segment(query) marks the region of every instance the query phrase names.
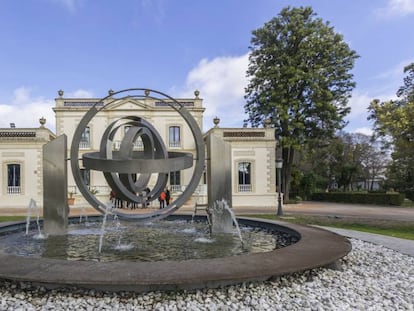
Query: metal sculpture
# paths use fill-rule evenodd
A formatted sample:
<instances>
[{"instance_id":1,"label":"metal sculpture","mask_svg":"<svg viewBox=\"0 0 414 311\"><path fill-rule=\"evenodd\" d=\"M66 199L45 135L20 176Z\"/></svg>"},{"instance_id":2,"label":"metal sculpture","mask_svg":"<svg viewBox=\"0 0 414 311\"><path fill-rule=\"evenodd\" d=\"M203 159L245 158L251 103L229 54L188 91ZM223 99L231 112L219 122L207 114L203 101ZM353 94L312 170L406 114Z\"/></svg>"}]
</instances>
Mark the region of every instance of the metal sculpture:
<instances>
[{"instance_id":1,"label":"metal sculpture","mask_svg":"<svg viewBox=\"0 0 414 311\"><path fill-rule=\"evenodd\" d=\"M132 220L155 219L161 219L171 214L184 204L191 196L197 187L203 173L205 157L204 146L201 130L193 117L185 107L175 99L158 91L141 88L133 88L116 92L112 92L93 106L89 110L81 120L74 133L71 148L71 167L74 179L81 193L90 204L101 213L105 213L106 204L98 200L85 183L81 175L79 164L79 146L83 132L93 118L102 110L109 110L116 103L127 98L141 99L148 98L155 99L177 111L185 121L191 130L194 139L196 153L194 158L192 153L176 152L169 152L157 131L147 120L138 116L126 116L111 123L106 129L101 139L99 152L86 153L82 155L83 166L88 169L102 171L108 184L122 200L134 203L142 203L147 200L157 198L166 186L169 172L178 171L192 167L195 162L192 178L183 193L172 202L167 202L166 208L142 214L130 214L114 211L119 217ZM118 151L113 151L113 139L117 131L122 126L129 126ZM158 173L158 177L155 185L149 193L144 192L153 173ZM140 151L133 151L134 143L139 137L142 141L144 149ZM125 93L129 95L115 98L114 96ZM140 176L136 180L132 177L136 174Z\"/></svg>"}]
</instances>

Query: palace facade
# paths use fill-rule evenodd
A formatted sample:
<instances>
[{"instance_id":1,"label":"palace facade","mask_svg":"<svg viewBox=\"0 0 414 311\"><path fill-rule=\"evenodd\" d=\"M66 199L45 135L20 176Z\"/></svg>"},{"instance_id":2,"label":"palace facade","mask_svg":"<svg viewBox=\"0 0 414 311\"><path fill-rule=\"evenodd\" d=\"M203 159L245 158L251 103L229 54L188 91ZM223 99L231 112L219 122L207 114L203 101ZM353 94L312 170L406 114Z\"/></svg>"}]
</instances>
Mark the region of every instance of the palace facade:
<instances>
[{"instance_id":1,"label":"palace facade","mask_svg":"<svg viewBox=\"0 0 414 311\"><path fill-rule=\"evenodd\" d=\"M72 139L79 122L90 108L97 104L97 107L107 105L99 98L66 98L60 89L53 110L55 112L56 134L45 127L46 120L40 118L40 127L31 129L11 127L0 129L0 161L2 168L0 175L2 183L0 198L0 207L27 207L30 199L34 199L41 208L43 204L42 145L65 133L68 139L68 147L67 154L69 159ZM209 135L215 135L230 145L232 190L233 206L256 206L274 208L276 204L275 150L276 142L273 128L221 128L217 117L211 129L204 133L205 140ZM109 110L103 109L93 118L84 131L79 147L80 153L99 151L102 135L107 127L115 121L128 116L139 116L153 125L164 142L168 151L190 152L195 154L195 146L191 130L179 113L163 102L151 97L138 98L130 97L119 99L109 97L105 100L113 102ZM86 170L80 161L81 173L85 183L102 201L109 200L110 191L102 172ZM169 173L168 185L174 197L184 190L192 176L192 168ZM175 99L188 109L202 130L204 109L198 90L193 98ZM189 204L207 203L207 174L204 174ZM74 181L68 160L68 192L74 195L75 205L84 206L86 202L81 196ZM130 126L126 123L120 126L112 140L114 150L119 149L123 138ZM134 143L134 151L144 148L141 140L137 139ZM157 181L154 173L149 182L149 187Z\"/></svg>"}]
</instances>

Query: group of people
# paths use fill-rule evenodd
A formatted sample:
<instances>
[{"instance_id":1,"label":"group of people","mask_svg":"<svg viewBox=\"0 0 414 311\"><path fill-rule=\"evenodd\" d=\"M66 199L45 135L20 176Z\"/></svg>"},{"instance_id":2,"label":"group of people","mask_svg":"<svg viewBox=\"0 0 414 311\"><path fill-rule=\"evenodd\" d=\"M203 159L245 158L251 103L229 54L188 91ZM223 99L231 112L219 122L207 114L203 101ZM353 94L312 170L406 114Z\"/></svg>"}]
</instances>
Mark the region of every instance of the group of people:
<instances>
[{"instance_id":1,"label":"group of people","mask_svg":"<svg viewBox=\"0 0 414 311\"><path fill-rule=\"evenodd\" d=\"M149 194L151 190L149 188L145 188L147 189L144 189L144 193L140 193L139 195L141 199L141 203L128 202L124 202L121 198L117 197L115 192L111 189L110 195L110 199L113 204L114 209L115 208L124 208L124 207L129 209L144 208L148 207L150 203L150 198ZM158 198L160 206L160 209L165 208L170 202L172 198L171 197L170 190L167 188L161 192Z\"/></svg>"},{"instance_id":2,"label":"group of people","mask_svg":"<svg viewBox=\"0 0 414 311\"><path fill-rule=\"evenodd\" d=\"M165 208L169 204L171 199L171 195L169 190L167 187L165 190L161 192L158 199L160 204L160 209Z\"/></svg>"},{"instance_id":3,"label":"group of people","mask_svg":"<svg viewBox=\"0 0 414 311\"><path fill-rule=\"evenodd\" d=\"M144 191L139 193L138 195L140 198L140 203L124 201L116 195L115 191L111 189L110 195L110 199L113 204L114 209L115 208L124 208L124 207L128 209L145 208L149 206L150 204L150 198L149 194L151 191L148 187L144 189Z\"/></svg>"}]
</instances>

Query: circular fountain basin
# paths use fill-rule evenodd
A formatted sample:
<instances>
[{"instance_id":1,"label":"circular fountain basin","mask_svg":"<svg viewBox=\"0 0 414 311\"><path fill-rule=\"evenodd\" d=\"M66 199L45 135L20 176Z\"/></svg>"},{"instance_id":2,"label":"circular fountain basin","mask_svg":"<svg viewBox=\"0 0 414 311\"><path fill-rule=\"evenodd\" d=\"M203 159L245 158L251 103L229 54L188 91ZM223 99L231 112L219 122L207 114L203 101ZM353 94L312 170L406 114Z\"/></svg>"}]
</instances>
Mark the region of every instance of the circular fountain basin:
<instances>
[{"instance_id":1,"label":"circular fountain basin","mask_svg":"<svg viewBox=\"0 0 414 311\"><path fill-rule=\"evenodd\" d=\"M117 261L109 262L81 261L70 261L57 259L20 257L14 255L0 254L0 278L11 280L28 282L48 288L70 287L87 288L108 291L129 291L142 292L160 290L177 290L203 288L212 288L249 281L264 281L273 277L330 265L346 255L351 249L351 244L346 238L322 229L276 221L271 221L239 217L239 224L270 230L286 232L297 238L298 242L289 246L262 253L251 253L234 256L207 259L175 260L148 262ZM20 230L25 224L15 224L0 228L2 232ZM176 216L182 219L190 219L189 215Z\"/></svg>"}]
</instances>

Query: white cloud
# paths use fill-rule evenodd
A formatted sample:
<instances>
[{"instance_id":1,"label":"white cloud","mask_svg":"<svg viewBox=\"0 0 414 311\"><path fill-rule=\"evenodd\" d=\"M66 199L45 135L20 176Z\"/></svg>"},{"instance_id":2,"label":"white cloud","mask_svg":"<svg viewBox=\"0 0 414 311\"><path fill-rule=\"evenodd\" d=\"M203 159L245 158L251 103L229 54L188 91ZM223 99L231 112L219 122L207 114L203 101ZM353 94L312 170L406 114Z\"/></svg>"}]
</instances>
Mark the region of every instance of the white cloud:
<instances>
[{"instance_id":1,"label":"white cloud","mask_svg":"<svg viewBox=\"0 0 414 311\"><path fill-rule=\"evenodd\" d=\"M8 128L11 123L15 123L16 127L27 128L35 128L40 126L39 119L44 116L48 122L44 125L55 133L55 115L52 109L55 105L54 99L45 98L41 96L35 97L31 95L32 90L27 87L20 87L13 92L13 96L10 103L0 103L0 127L4 128ZM90 91L80 89L73 92L65 93L64 97L82 98L84 97L89 98L95 95Z\"/></svg>"},{"instance_id":2,"label":"white cloud","mask_svg":"<svg viewBox=\"0 0 414 311\"><path fill-rule=\"evenodd\" d=\"M363 134L369 136L370 136L374 133L373 132L372 128L366 127L360 127L362 128L357 128L351 132L356 133L358 133Z\"/></svg>"},{"instance_id":3,"label":"white cloud","mask_svg":"<svg viewBox=\"0 0 414 311\"><path fill-rule=\"evenodd\" d=\"M204 99L204 105L206 108L204 115L204 130L210 129L213 125L212 120L216 115L221 119L220 124L221 127L241 127L247 116L244 112L245 98L244 100L245 91L248 81L246 74L248 63L248 54L244 55L235 57L218 57L211 60L205 59L201 60L196 67L188 73L184 92L179 96L186 97L193 97L194 90L198 89L200 92L200 97ZM395 93L398 87L402 83L403 73L403 67L413 61L407 60L398 64L390 70L375 77L375 79L386 79L387 83L376 83L376 90L355 90L352 97L349 102L351 109L351 113L345 119L350 122L345 130L353 132L357 130L364 133L369 133L370 123L367 119L368 115L368 107L371 101L376 98L382 101L396 99ZM396 85L392 89L380 87L382 85L394 85L394 80Z\"/></svg>"},{"instance_id":4,"label":"white cloud","mask_svg":"<svg viewBox=\"0 0 414 311\"><path fill-rule=\"evenodd\" d=\"M414 14L414 0L387 0L387 2L386 6L378 9L375 12L378 17L382 19L387 19L405 16L412 14Z\"/></svg>"},{"instance_id":5,"label":"white cloud","mask_svg":"<svg viewBox=\"0 0 414 311\"><path fill-rule=\"evenodd\" d=\"M349 115L347 117L348 120L364 117L367 115L367 109L370 103L374 98L372 96L367 93L361 93L357 91L355 91L349 101L349 106L351 107L351 111Z\"/></svg>"},{"instance_id":6,"label":"white cloud","mask_svg":"<svg viewBox=\"0 0 414 311\"><path fill-rule=\"evenodd\" d=\"M220 127L241 127L244 119L246 118L244 111L245 100L244 99L245 91L248 81L246 74L248 63L248 54L234 57L218 57L211 60L206 59L202 59L197 66L188 73L186 81L185 90L181 95L183 97L192 97L194 90L198 89L200 92L200 97L204 99L204 105L206 108L204 115L204 128L208 129L213 126L212 119L216 116L221 118Z\"/></svg>"},{"instance_id":7,"label":"white cloud","mask_svg":"<svg viewBox=\"0 0 414 311\"><path fill-rule=\"evenodd\" d=\"M64 97L73 98L94 98L95 95L94 94L92 91L81 89L79 89L73 92L69 92L68 94L64 94Z\"/></svg>"},{"instance_id":8,"label":"white cloud","mask_svg":"<svg viewBox=\"0 0 414 311\"><path fill-rule=\"evenodd\" d=\"M46 127L55 132L55 116L52 108L55 104L53 99L48 99L41 97L32 98L30 88L24 87L20 87L14 91L13 97L10 104L0 104L0 127L6 128L10 126L10 123L15 123L16 127L26 128L36 127L40 127L39 120L41 117L45 117L47 121Z\"/></svg>"},{"instance_id":9,"label":"white cloud","mask_svg":"<svg viewBox=\"0 0 414 311\"><path fill-rule=\"evenodd\" d=\"M360 129L363 131L368 128L369 121L367 121L368 113L367 109L370 103L374 99L378 99L381 101L397 100L396 92L403 83L404 74L402 69L414 61L414 59L402 61L393 67L373 77L375 80L375 88L368 90L354 90L352 97L349 102L349 106L351 107L351 112L345 119L350 122L346 129L347 130L353 132Z\"/></svg>"},{"instance_id":10,"label":"white cloud","mask_svg":"<svg viewBox=\"0 0 414 311\"><path fill-rule=\"evenodd\" d=\"M392 81L397 81L402 84L403 83L404 71L404 67L405 67L414 62L414 57L413 59L409 59L401 61L392 68L375 76L374 79L378 79Z\"/></svg>"},{"instance_id":11,"label":"white cloud","mask_svg":"<svg viewBox=\"0 0 414 311\"><path fill-rule=\"evenodd\" d=\"M347 115L345 119L350 122L349 123L345 130L351 132L357 132L370 135L366 133L372 133L372 130L370 128L372 122L367 120L368 114L368 107L370 103L373 99L378 99L381 101L385 101L393 99L397 99L395 94L388 94L376 92L372 92L362 91L355 90L349 102L349 106L351 107L351 111L349 115Z\"/></svg>"}]
</instances>

